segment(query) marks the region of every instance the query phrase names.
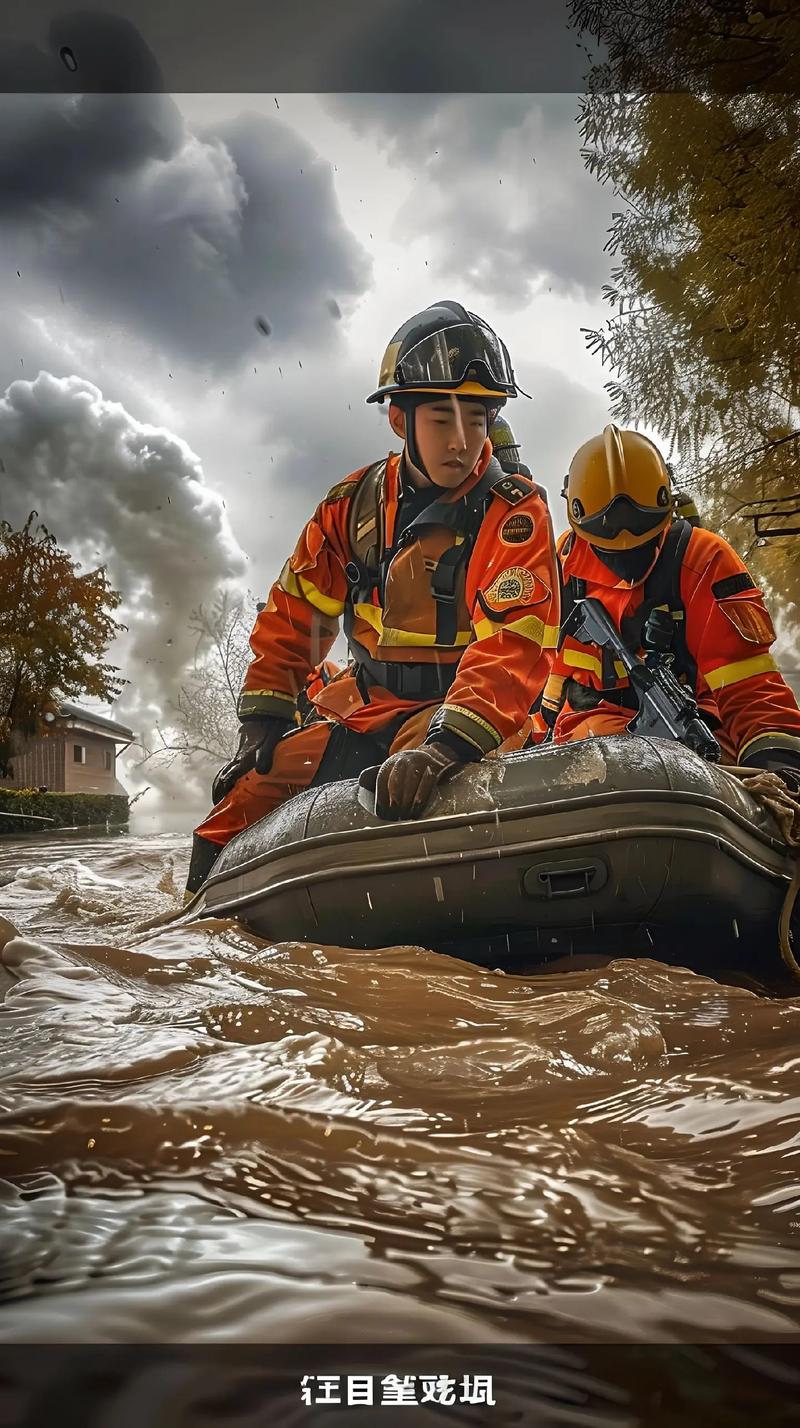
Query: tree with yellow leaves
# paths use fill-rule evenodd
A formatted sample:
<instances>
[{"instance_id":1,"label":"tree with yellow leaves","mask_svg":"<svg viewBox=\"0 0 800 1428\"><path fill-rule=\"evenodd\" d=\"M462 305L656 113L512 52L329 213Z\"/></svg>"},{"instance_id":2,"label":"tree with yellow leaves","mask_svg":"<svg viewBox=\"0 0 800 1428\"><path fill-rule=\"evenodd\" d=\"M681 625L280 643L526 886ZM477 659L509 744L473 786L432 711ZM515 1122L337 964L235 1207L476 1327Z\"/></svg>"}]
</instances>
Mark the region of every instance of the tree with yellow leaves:
<instances>
[{"instance_id":1,"label":"tree with yellow leaves","mask_svg":"<svg viewBox=\"0 0 800 1428\"><path fill-rule=\"evenodd\" d=\"M800 98L800 11L792 0L767 0L751 7L732 0L655 0L646 8L631 0L572 0L575 25L605 45L607 59L590 73L580 116L585 162L602 182L612 184L622 200L606 244L616 261L604 293L612 312L602 329L586 332L588 345L612 372L607 388L615 421L652 426L671 444L680 483L698 494L705 519L738 546L779 597L800 600L799 545L797 535L755 540L751 515L759 510L769 531L796 528L800 494Z\"/></svg>"},{"instance_id":2,"label":"tree with yellow leaves","mask_svg":"<svg viewBox=\"0 0 800 1428\"><path fill-rule=\"evenodd\" d=\"M82 573L78 565L31 512L22 529L14 530L8 522L0 522L0 776L9 777L15 740L34 735L46 728L43 715L56 710L61 699L89 695L109 701L116 698L124 684L117 668L102 660L114 636L122 629L110 613L120 605L121 595L110 587L104 568Z\"/></svg>"}]
</instances>

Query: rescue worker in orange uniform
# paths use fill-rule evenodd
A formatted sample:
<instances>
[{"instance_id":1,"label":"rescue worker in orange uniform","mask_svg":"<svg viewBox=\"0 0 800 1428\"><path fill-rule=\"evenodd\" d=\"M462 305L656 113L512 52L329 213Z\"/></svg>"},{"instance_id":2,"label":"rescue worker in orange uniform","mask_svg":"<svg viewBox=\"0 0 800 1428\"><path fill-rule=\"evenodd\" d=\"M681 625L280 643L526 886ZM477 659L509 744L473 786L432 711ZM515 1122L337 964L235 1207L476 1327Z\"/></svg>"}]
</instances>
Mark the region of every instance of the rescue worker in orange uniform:
<instances>
[{"instance_id":1,"label":"rescue worker in orange uniform","mask_svg":"<svg viewBox=\"0 0 800 1428\"><path fill-rule=\"evenodd\" d=\"M187 893L202 885L220 849L233 835L308 786L356 775L379 763L375 810L383 818L418 817L438 783L498 747L521 723L547 678L548 658L558 635L558 578L552 529L543 494L530 478L505 472L493 456L488 434L499 408L518 391L506 348L487 324L455 302L445 301L416 314L398 330L386 351L371 403L389 398L389 423L404 449L349 475L329 491L304 529L255 623L250 642L253 653L238 703L241 731L238 752L214 780L214 809L195 834ZM312 695L323 719L287 733L298 692L334 642L342 618L351 664Z\"/></svg>"},{"instance_id":2,"label":"rescue worker in orange uniform","mask_svg":"<svg viewBox=\"0 0 800 1428\"><path fill-rule=\"evenodd\" d=\"M580 643L569 630L576 601L586 596L600 599L632 653L641 656L643 627L652 609L668 610L672 617L672 669L678 679L692 686L701 714L717 738L727 762L783 770L800 770L800 711L770 652L776 635L762 595L741 559L722 536L699 525L692 505L683 503L690 519L675 515L669 471L657 447L640 433L610 425L580 448L570 466L564 492L570 528L558 544L562 576L562 623L558 651L534 723L534 742L550 731L556 743L623 732L639 706L622 668L605 649Z\"/></svg>"}]
</instances>

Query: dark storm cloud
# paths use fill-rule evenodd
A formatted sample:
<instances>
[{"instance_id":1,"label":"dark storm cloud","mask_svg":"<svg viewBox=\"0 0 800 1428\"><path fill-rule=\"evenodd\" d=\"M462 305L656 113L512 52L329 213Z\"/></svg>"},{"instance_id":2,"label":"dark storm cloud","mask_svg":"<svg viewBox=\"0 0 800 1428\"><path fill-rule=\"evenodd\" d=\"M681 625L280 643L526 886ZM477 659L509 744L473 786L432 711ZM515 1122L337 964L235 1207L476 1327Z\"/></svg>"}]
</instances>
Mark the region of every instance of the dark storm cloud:
<instances>
[{"instance_id":1,"label":"dark storm cloud","mask_svg":"<svg viewBox=\"0 0 800 1428\"><path fill-rule=\"evenodd\" d=\"M331 298L344 308L369 285L370 267L366 254L345 226L337 205L330 165L279 119L248 112L218 129L198 135L187 129L174 103L164 96L88 96L37 99L10 96L0 99L0 242L8 271L32 271L67 291L88 317L123 324L158 346L166 356L222 371L246 358L266 340L275 348L335 343L338 325L330 317ZM259 316L268 320L268 339L255 326Z\"/></svg>"},{"instance_id":2,"label":"dark storm cloud","mask_svg":"<svg viewBox=\"0 0 800 1428\"><path fill-rule=\"evenodd\" d=\"M98 12L64 12L64 0L4 0L3 17L8 37L0 48L0 88L41 93L70 88L100 93L162 89L162 71L173 92L327 92L481 90L488 93L511 91L579 90L590 56L569 26L567 0L458 0L406 0L402 5L363 0L299 0L292 4L255 4L246 0L194 0L114 0L114 9L128 8L134 23ZM65 46L74 57L75 71L63 64L59 53Z\"/></svg>"},{"instance_id":3,"label":"dark storm cloud","mask_svg":"<svg viewBox=\"0 0 800 1428\"><path fill-rule=\"evenodd\" d=\"M0 51L0 90L38 95L63 92L133 93L140 94L160 90L163 86L159 64L137 27L123 17L87 11L45 14L45 2L34 7L9 0L4 8L6 35ZM39 18L35 39L19 39L20 20L24 23Z\"/></svg>"},{"instance_id":4,"label":"dark storm cloud","mask_svg":"<svg viewBox=\"0 0 800 1428\"><path fill-rule=\"evenodd\" d=\"M124 674L132 683L121 704L147 723L175 699L196 643L188 626L190 611L244 574L245 560L231 533L220 497L205 486L199 460L188 445L165 429L139 422L120 404L108 401L94 384L77 377L57 378L42 372L34 381L16 380L0 400L0 437L2 516L17 527L34 508L59 542L88 568L106 564L112 585L124 595L119 617L130 627L123 640Z\"/></svg>"},{"instance_id":5,"label":"dark storm cloud","mask_svg":"<svg viewBox=\"0 0 800 1428\"><path fill-rule=\"evenodd\" d=\"M579 101L572 95L455 94L451 95L355 94L334 96L328 101L334 114L350 123L359 134L371 136L385 146L391 163L408 167L415 175L414 197L398 220L398 236L423 236L430 244L429 268L443 278L468 280L505 304L527 301L533 291L544 289L595 296L608 275L609 259L603 251L604 233L610 222L614 196L585 171L579 155L580 137L575 118Z\"/></svg>"}]
</instances>

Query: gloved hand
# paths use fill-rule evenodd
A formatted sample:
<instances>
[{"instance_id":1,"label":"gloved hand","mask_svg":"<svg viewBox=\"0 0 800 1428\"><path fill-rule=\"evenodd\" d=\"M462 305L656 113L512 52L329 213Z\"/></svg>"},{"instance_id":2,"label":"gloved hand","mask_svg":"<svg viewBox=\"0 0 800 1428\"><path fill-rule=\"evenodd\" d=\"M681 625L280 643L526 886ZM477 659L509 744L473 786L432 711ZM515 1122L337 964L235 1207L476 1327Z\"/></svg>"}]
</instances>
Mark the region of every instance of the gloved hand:
<instances>
[{"instance_id":1,"label":"gloved hand","mask_svg":"<svg viewBox=\"0 0 800 1428\"><path fill-rule=\"evenodd\" d=\"M262 718L250 718L241 722L239 743L235 755L217 774L212 785L212 801L215 806L228 794L239 779L254 768L260 773L268 773L276 744L291 726L290 721L274 716L266 716Z\"/></svg>"},{"instance_id":2,"label":"gloved hand","mask_svg":"<svg viewBox=\"0 0 800 1428\"><path fill-rule=\"evenodd\" d=\"M380 767L376 783L375 812L378 817L391 821L419 817L423 812L435 788L463 767L465 761L443 743L431 742L420 747L401 751L389 756Z\"/></svg>"},{"instance_id":3,"label":"gloved hand","mask_svg":"<svg viewBox=\"0 0 800 1428\"><path fill-rule=\"evenodd\" d=\"M793 766L781 765L771 769L784 783L790 793L796 795L800 794L800 768Z\"/></svg>"}]
</instances>

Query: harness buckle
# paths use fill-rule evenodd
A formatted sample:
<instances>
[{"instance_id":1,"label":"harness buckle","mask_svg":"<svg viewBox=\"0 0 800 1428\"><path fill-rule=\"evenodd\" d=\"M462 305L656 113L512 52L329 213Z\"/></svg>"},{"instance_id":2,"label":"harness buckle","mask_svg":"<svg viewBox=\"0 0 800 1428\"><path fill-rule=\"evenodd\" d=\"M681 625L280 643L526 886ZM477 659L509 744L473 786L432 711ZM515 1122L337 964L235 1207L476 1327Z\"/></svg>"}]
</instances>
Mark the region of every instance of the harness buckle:
<instances>
[{"instance_id":1,"label":"harness buckle","mask_svg":"<svg viewBox=\"0 0 800 1428\"><path fill-rule=\"evenodd\" d=\"M438 602L453 604L456 599L456 570L454 566L440 562L432 574L430 583L432 596Z\"/></svg>"}]
</instances>

